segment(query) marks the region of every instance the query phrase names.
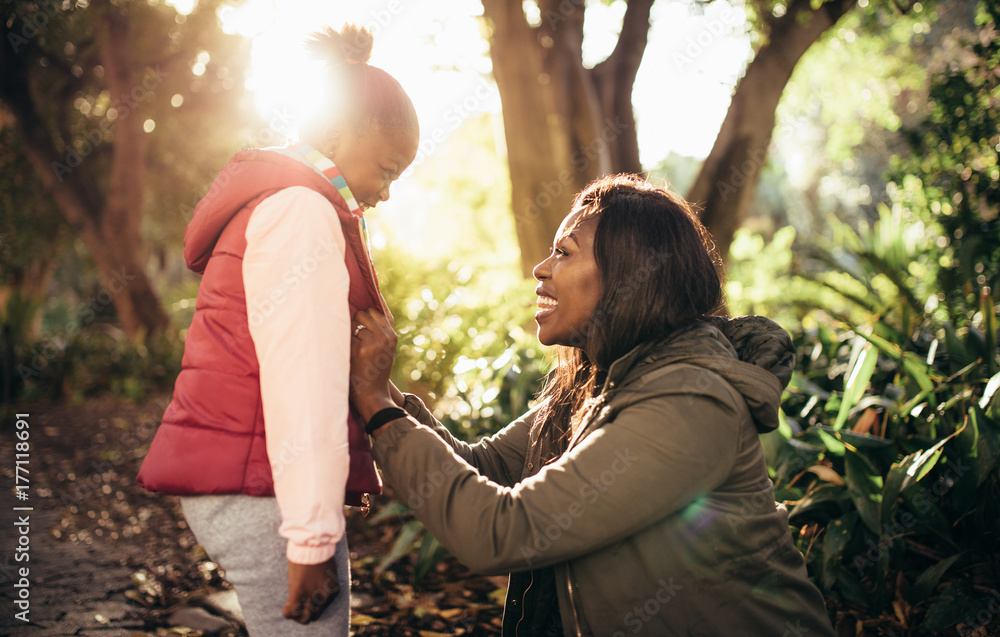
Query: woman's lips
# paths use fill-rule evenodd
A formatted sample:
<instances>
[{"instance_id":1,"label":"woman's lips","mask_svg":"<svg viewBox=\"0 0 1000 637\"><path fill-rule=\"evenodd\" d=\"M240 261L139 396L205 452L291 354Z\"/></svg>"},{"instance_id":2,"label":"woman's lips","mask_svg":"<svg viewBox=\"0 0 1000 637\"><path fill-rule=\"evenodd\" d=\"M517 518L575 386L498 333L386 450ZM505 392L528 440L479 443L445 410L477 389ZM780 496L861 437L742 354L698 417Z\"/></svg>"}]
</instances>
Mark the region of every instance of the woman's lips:
<instances>
[{"instance_id":1,"label":"woman's lips","mask_svg":"<svg viewBox=\"0 0 1000 637\"><path fill-rule=\"evenodd\" d=\"M538 310L535 315L535 319L537 320L554 312L558 305L558 302L554 298L542 295L539 295L537 300Z\"/></svg>"}]
</instances>

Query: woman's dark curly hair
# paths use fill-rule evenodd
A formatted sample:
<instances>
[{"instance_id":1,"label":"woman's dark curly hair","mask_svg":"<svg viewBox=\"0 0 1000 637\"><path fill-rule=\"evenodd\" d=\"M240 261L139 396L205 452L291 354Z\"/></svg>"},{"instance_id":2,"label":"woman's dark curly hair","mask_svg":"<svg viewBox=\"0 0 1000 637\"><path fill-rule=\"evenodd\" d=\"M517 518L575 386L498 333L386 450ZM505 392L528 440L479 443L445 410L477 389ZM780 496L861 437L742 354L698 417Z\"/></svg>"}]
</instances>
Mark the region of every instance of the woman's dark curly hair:
<instances>
[{"instance_id":1,"label":"woman's dark curly hair","mask_svg":"<svg viewBox=\"0 0 1000 637\"><path fill-rule=\"evenodd\" d=\"M695 321L718 310L722 304L721 266L711 239L690 205L681 197L636 175L622 174L603 177L591 183L576 196L572 210L582 212L574 224L596 223L593 248L603 287L601 299L579 338L584 347L560 347L558 365L550 374L540 396L543 400L535 423L544 423L555 441L565 440L572 418L595 393L597 384L613 362L641 344L657 342Z\"/></svg>"}]
</instances>

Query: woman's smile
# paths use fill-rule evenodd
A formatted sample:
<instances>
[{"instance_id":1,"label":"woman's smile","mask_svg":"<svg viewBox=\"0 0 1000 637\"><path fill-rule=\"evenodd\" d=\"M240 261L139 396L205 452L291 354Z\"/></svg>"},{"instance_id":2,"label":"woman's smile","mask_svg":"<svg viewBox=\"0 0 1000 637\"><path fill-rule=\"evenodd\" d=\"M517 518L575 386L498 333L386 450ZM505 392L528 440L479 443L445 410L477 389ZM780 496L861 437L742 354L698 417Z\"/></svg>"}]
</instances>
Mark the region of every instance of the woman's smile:
<instances>
[{"instance_id":1,"label":"woman's smile","mask_svg":"<svg viewBox=\"0 0 1000 637\"><path fill-rule=\"evenodd\" d=\"M535 314L536 321L540 320L545 317L553 313L559 304L556 299L544 294L540 289L536 289L538 310Z\"/></svg>"}]
</instances>

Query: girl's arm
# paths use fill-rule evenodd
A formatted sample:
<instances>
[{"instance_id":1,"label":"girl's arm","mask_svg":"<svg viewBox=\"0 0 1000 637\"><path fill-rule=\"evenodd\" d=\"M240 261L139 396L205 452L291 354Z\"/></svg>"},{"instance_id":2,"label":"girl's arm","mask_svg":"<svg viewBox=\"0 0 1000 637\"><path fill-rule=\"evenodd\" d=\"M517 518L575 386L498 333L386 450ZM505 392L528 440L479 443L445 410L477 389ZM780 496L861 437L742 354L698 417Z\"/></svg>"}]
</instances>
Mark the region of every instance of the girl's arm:
<instances>
[{"instance_id":1,"label":"girl's arm","mask_svg":"<svg viewBox=\"0 0 1000 637\"><path fill-rule=\"evenodd\" d=\"M247 245L242 264L250 334L258 357L268 456L282 520L279 533L288 540L287 556L290 562L315 565L330 559L345 529L343 506L349 463L347 431L350 341L349 276L345 262L345 241L336 211L325 197L305 187L286 188L261 202L253 212L246 231Z\"/></svg>"}]
</instances>

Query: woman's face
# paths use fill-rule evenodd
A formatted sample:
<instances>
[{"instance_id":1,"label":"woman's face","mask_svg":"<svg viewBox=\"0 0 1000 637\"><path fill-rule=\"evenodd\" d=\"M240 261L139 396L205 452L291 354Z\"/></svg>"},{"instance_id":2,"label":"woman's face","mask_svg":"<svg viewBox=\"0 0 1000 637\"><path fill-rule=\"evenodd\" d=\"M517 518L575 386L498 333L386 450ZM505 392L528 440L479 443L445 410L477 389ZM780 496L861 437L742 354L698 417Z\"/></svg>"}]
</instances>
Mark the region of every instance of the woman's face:
<instances>
[{"instance_id":1,"label":"woman's face","mask_svg":"<svg viewBox=\"0 0 1000 637\"><path fill-rule=\"evenodd\" d=\"M412 162L416 155L419 139L415 132L396 128L384 133L376 129L358 134L347 134L337 144L329 156L341 172L351 191L363 210L388 199L390 186Z\"/></svg>"},{"instance_id":2,"label":"woman's face","mask_svg":"<svg viewBox=\"0 0 1000 637\"><path fill-rule=\"evenodd\" d=\"M576 210L567 216L558 229L550 256L534 267L533 275L540 282L536 287L538 310L535 315L538 340L545 345L562 345L582 347L585 342L591 319L603 292L600 273L595 260L593 246L597 219L593 218L577 223L582 211Z\"/></svg>"}]
</instances>

